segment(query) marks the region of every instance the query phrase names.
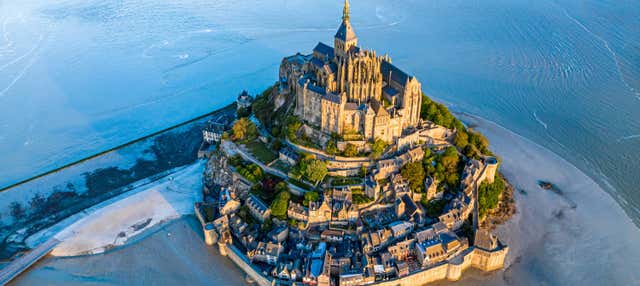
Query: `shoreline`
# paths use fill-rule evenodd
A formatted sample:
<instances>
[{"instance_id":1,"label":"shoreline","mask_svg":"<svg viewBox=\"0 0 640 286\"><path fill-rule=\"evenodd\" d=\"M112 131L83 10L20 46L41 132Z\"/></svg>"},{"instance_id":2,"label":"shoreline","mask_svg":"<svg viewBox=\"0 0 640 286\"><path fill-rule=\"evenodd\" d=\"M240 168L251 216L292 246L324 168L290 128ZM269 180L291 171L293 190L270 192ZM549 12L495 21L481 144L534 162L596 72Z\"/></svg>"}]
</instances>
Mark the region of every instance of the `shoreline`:
<instances>
[{"instance_id":1,"label":"shoreline","mask_svg":"<svg viewBox=\"0 0 640 286\"><path fill-rule=\"evenodd\" d=\"M474 124L476 129L488 138L492 150L503 159L501 171L513 186L517 212L511 219L497 227L496 231L511 249L504 268L492 276L476 275L462 276L461 285L483 285L506 284L535 285L544 284L555 285L595 284L629 284L640 279L640 275L632 271L640 266L640 231L619 204L590 177L562 157L534 142L493 122L474 115L456 113L457 117L466 123ZM561 194L542 189L538 184L539 180L549 181L563 190ZM615 260L616 256L629 256L623 261Z\"/></svg>"},{"instance_id":2,"label":"shoreline","mask_svg":"<svg viewBox=\"0 0 640 286\"><path fill-rule=\"evenodd\" d=\"M185 215L148 230L141 234L125 245L110 250L100 254L66 257L60 257L48 256L11 282L7 285L85 285L89 284L132 285L178 285L186 283L193 285L247 285L244 273L230 260L221 256L216 247L206 247L202 241L202 232L199 223L194 215Z\"/></svg>"},{"instance_id":3,"label":"shoreline","mask_svg":"<svg viewBox=\"0 0 640 286\"><path fill-rule=\"evenodd\" d=\"M90 159L86 159L79 163L4 191L0 192L1 202L0 214L2 227L0 234L2 245L0 253L3 259L15 259L15 254L33 248L35 234L40 233L54 225L64 221L72 223L86 214L88 209L129 191L140 182L157 180L178 168L195 162L202 138L201 131L207 120L224 117L235 111L232 103L219 107L208 116L192 119L157 135L132 141L133 143ZM13 216L10 209L13 204L23 206L24 212L20 217ZM30 208L24 207L43 201ZM31 236L31 243L24 241Z\"/></svg>"},{"instance_id":4,"label":"shoreline","mask_svg":"<svg viewBox=\"0 0 640 286\"><path fill-rule=\"evenodd\" d=\"M130 239L142 234L157 225L161 225L192 213L194 202L200 200L202 184L200 177L205 165L200 161L178 169L159 180L141 186L124 194L116 200L103 204L93 211L53 236L62 242L52 250L51 255L62 257L97 254L128 244Z\"/></svg>"}]
</instances>

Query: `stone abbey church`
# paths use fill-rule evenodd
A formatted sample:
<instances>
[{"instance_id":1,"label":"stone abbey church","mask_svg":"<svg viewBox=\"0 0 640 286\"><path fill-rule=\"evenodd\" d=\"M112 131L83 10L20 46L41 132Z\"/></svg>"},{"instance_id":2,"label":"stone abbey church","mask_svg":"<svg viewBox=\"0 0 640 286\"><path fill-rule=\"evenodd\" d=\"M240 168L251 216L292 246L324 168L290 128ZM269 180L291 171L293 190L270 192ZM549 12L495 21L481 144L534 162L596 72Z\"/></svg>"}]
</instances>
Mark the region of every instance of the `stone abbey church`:
<instances>
[{"instance_id":1,"label":"stone abbey church","mask_svg":"<svg viewBox=\"0 0 640 286\"><path fill-rule=\"evenodd\" d=\"M345 0L342 22L334 38L334 47L319 42L310 55L297 54L283 59L280 69L280 80L282 85L295 95L295 114L309 125L315 127L328 134L353 135L366 140L380 139L390 142L401 136L403 132L416 126L419 122L421 105L421 85L418 80L392 65L389 56L379 56L374 51L359 49L358 40L349 18L349 3Z\"/></svg>"}]
</instances>

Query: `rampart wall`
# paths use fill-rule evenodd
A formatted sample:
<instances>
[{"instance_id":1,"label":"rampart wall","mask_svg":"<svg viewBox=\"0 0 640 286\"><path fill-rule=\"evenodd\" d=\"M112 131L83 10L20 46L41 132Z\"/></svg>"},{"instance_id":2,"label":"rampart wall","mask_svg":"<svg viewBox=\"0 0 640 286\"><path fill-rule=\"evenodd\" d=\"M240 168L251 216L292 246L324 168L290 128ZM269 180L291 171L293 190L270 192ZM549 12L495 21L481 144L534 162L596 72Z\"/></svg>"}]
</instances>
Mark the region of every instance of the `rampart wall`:
<instances>
[{"instance_id":1,"label":"rampart wall","mask_svg":"<svg viewBox=\"0 0 640 286\"><path fill-rule=\"evenodd\" d=\"M448 261L440 265L428 269L413 273L407 276L391 280L375 283L372 285L387 286L407 286L420 285L446 279L450 281L457 281L462 277L462 273L467 269L471 267L484 271L493 271L502 268L509 248L505 246L498 250L488 251L473 247L458 258L454 258L452 261Z\"/></svg>"}]
</instances>

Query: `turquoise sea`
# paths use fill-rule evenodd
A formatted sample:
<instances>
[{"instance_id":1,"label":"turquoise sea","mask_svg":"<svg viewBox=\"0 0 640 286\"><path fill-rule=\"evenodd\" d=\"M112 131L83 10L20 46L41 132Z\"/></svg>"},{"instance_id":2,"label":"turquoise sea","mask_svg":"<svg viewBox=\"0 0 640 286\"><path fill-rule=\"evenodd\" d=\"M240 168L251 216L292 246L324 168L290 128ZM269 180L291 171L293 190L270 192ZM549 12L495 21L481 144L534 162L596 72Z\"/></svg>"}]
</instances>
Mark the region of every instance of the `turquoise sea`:
<instances>
[{"instance_id":1,"label":"turquoise sea","mask_svg":"<svg viewBox=\"0 0 640 286\"><path fill-rule=\"evenodd\" d=\"M281 58L298 52L309 52L319 40L330 43L340 20L342 1L230 1L118 1L112 0L14 1L0 0L0 186L4 186L226 105L244 88L256 94L275 81ZM597 181L625 210L636 223L640 222L640 70L640 1L545 0L541 1L497 0L474 1L448 0L411 1L353 0L351 4L353 26L363 47L390 54L395 64L418 77L426 93L450 105L452 109L477 115L495 122L559 154Z\"/></svg>"}]
</instances>

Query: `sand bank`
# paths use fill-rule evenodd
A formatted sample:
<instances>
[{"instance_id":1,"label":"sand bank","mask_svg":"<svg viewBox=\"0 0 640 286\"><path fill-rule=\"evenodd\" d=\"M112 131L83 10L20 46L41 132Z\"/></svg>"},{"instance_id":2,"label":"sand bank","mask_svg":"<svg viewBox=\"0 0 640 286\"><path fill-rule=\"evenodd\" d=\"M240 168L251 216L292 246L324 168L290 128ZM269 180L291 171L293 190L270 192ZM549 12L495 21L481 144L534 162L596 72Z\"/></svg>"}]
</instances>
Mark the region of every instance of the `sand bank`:
<instances>
[{"instance_id":1,"label":"sand bank","mask_svg":"<svg viewBox=\"0 0 640 286\"><path fill-rule=\"evenodd\" d=\"M467 115L457 115L464 121L473 125L489 139L492 148L503 160L501 170L516 189L515 194L518 212L511 220L497 229L498 234L511 247L506 267L495 274L481 274L472 271L463 276L462 285L605 285L634 285L640 280L640 231L614 200L590 178L565 160L548 150L489 121ZM537 185L539 179L554 183L561 191L561 195L544 189Z\"/></svg>"},{"instance_id":2,"label":"sand bank","mask_svg":"<svg viewBox=\"0 0 640 286\"><path fill-rule=\"evenodd\" d=\"M48 257L35 265L27 272L17 278L9 285L231 285L245 285L243 272L239 269L227 258L219 255L217 247L207 247L203 242L200 224L194 216L185 216L171 222L157 226L146 232L144 238L101 254L73 257Z\"/></svg>"},{"instance_id":3,"label":"sand bank","mask_svg":"<svg viewBox=\"0 0 640 286\"><path fill-rule=\"evenodd\" d=\"M100 253L112 248L123 245L132 237L140 234L152 227L187 214L192 214L194 202L201 200L203 162L198 162L150 184L140 186L123 195L121 199L109 203L88 214L56 235L62 242L50 253L55 256L71 256Z\"/></svg>"}]
</instances>

